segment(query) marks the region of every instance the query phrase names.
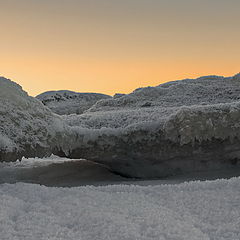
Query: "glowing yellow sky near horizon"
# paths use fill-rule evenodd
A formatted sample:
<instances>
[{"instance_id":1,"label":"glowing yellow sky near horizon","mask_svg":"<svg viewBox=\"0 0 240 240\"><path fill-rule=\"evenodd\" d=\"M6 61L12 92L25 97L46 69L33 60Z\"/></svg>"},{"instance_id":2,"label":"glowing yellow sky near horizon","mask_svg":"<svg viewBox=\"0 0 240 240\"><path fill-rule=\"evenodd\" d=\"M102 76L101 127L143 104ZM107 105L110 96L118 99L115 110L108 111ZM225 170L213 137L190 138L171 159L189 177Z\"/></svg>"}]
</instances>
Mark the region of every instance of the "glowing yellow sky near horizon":
<instances>
[{"instance_id":1,"label":"glowing yellow sky near horizon","mask_svg":"<svg viewBox=\"0 0 240 240\"><path fill-rule=\"evenodd\" d=\"M156 85L166 81L212 74L230 76L240 71L240 17L239 13L240 1L234 0L204 0L200 1L190 0L86 0L21 0L23 1L13 0L4 1L0 0L0 75L10 78L20 84L30 95L35 95L45 91L65 89L82 92L98 92L112 94L119 92L128 93L138 87Z\"/></svg>"}]
</instances>

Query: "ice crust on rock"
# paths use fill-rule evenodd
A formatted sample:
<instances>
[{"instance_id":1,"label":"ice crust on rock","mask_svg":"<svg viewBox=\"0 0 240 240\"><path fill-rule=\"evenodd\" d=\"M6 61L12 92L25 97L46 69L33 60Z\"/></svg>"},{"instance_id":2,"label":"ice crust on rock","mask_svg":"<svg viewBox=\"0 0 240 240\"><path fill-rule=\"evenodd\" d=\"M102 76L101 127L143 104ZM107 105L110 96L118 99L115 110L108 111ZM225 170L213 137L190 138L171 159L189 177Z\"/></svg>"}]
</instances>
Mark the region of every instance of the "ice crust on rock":
<instances>
[{"instance_id":1,"label":"ice crust on rock","mask_svg":"<svg viewBox=\"0 0 240 240\"><path fill-rule=\"evenodd\" d=\"M79 115L62 116L71 127L74 141L69 144L68 157L77 158L81 157L108 165L117 172L133 177L159 177L172 174L211 169L219 169L239 165L240 153L240 74L230 77L207 76L196 79L189 79L162 84L156 87L137 89L133 93L116 98L103 100L97 103L83 114Z\"/></svg>"},{"instance_id":2,"label":"ice crust on rock","mask_svg":"<svg viewBox=\"0 0 240 240\"><path fill-rule=\"evenodd\" d=\"M61 115L76 114L80 114L84 112L84 111L88 109L98 101L104 99L111 98L111 96L103 94L97 93L79 93L71 91L63 90L59 91L51 91L45 92L35 97L38 99L43 102L43 104L50 108L53 112Z\"/></svg>"},{"instance_id":3,"label":"ice crust on rock","mask_svg":"<svg viewBox=\"0 0 240 240\"><path fill-rule=\"evenodd\" d=\"M22 157L23 156L43 156L51 154L52 149L58 145L62 135L64 135L65 125L60 117L54 114L39 101L36 99L27 95L18 84L15 83L8 79L1 77L0 80L0 161L12 161Z\"/></svg>"}]
</instances>

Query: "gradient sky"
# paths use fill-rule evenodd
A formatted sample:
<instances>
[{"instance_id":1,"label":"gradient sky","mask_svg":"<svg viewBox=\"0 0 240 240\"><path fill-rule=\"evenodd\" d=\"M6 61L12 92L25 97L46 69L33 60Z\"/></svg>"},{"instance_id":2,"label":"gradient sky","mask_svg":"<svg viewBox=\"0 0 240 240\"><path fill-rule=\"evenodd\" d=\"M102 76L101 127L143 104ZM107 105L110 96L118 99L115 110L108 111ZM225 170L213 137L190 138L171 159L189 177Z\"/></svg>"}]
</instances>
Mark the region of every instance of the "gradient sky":
<instances>
[{"instance_id":1,"label":"gradient sky","mask_svg":"<svg viewBox=\"0 0 240 240\"><path fill-rule=\"evenodd\" d=\"M32 96L48 90L66 89L83 92L100 92L110 94L117 92L127 93L139 87L156 85L171 80L214 74L228 76L235 74L240 71L240 0L234 0L20 0L0 0L0 74L17 82Z\"/></svg>"}]
</instances>

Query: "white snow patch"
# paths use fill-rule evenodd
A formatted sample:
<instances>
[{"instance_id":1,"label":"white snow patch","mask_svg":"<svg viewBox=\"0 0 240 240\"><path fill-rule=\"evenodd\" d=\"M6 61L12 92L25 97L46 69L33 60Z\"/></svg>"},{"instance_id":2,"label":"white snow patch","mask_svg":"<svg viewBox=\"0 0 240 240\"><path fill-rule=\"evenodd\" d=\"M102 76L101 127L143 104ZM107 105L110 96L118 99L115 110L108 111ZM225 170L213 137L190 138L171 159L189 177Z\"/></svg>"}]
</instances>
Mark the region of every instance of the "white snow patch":
<instances>
[{"instance_id":1,"label":"white snow patch","mask_svg":"<svg viewBox=\"0 0 240 240\"><path fill-rule=\"evenodd\" d=\"M89 186L74 188L49 188L37 185L20 183L16 184L0 184L0 231L2 240L16 239L21 240L70 239L95 240L104 240L108 239L115 240L123 239L130 240L149 240L153 239L160 240L213 240L227 240L240 239L240 178L233 179L201 182L192 182L175 185L143 186L125 185L98 187Z\"/></svg>"}]
</instances>

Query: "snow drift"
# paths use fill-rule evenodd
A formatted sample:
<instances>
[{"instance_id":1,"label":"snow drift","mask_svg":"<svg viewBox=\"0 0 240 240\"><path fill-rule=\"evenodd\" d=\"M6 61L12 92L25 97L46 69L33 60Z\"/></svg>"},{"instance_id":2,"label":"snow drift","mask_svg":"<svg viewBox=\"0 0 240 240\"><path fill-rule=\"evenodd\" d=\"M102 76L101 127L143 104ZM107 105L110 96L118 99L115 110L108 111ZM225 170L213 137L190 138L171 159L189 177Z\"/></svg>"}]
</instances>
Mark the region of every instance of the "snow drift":
<instances>
[{"instance_id":1,"label":"snow drift","mask_svg":"<svg viewBox=\"0 0 240 240\"><path fill-rule=\"evenodd\" d=\"M62 115L67 114L80 114L91 107L98 101L102 99L112 98L111 97L107 95L98 93L79 93L71 91L63 90L59 91L51 91L43 93L35 97L38 99L45 105L50 108L53 112Z\"/></svg>"},{"instance_id":2,"label":"snow drift","mask_svg":"<svg viewBox=\"0 0 240 240\"><path fill-rule=\"evenodd\" d=\"M1 77L0 80L0 161L13 161L17 159L21 159L22 156L28 157L33 156L38 156L40 157L50 155L53 149L58 145L60 140L64 135L65 128L62 120L56 115L55 115L40 102L36 99L27 95L19 85L5 78Z\"/></svg>"},{"instance_id":3,"label":"snow drift","mask_svg":"<svg viewBox=\"0 0 240 240\"><path fill-rule=\"evenodd\" d=\"M99 187L88 186L75 188L51 188L34 184L0 184L0 225L1 239L35 240L46 239L58 240L63 239L74 240L78 239L87 240L117 240L121 239L128 240L132 239L145 240L233 240L240 239L240 178L235 178L228 180L222 180L199 182L192 182L174 185L145 186L123 185Z\"/></svg>"},{"instance_id":4,"label":"snow drift","mask_svg":"<svg viewBox=\"0 0 240 240\"><path fill-rule=\"evenodd\" d=\"M83 158L105 164L120 174L132 177L149 178L161 177L170 175L210 169L233 168L239 165L240 153L240 126L239 122L240 116L240 74L235 76L226 78L215 76L211 76L172 82L153 87L138 89L131 94L112 99L108 99L98 102L84 114L63 116L67 123L71 126L71 130L74 137L68 143L63 150L55 153L72 158Z\"/></svg>"}]
</instances>

